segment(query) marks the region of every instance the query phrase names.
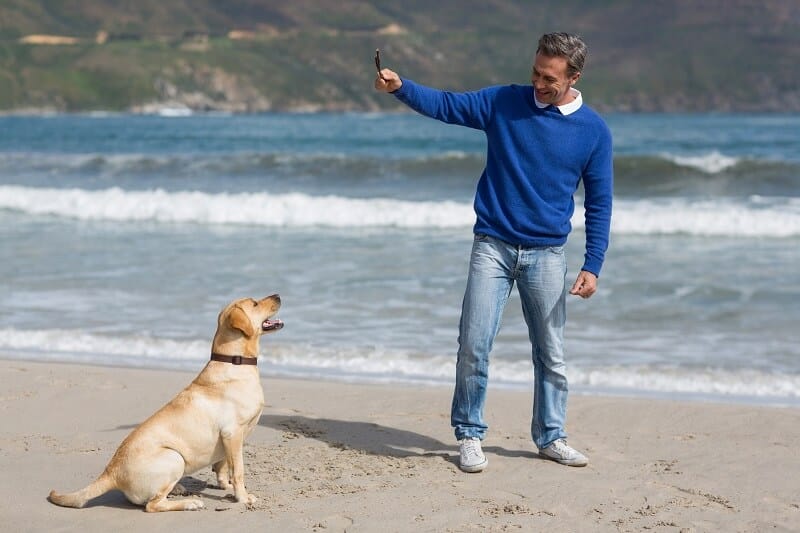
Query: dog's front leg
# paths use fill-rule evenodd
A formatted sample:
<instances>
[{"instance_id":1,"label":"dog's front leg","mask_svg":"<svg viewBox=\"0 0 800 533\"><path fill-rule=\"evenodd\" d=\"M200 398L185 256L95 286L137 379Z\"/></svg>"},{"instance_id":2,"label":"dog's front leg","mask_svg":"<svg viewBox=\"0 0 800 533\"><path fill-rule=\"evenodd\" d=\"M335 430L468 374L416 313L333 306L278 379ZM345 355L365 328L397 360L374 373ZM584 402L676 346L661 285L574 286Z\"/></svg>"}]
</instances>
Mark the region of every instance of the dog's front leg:
<instances>
[{"instance_id":1,"label":"dog's front leg","mask_svg":"<svg viewBox=\"0 0 800 533\"><path fill-rule=\"evenodd\" d=\"M243 451L244 433L242 430L237 429L230 435L223 434L222 439L225 450L227 463L230 470L234 490L234 494L236 501L251 505L258 501L256 497L247 493L244 483Z\"/></svg>"},{"instance_id":2,"label":"dog's front leg","mask_svg":"<svg viewBox=\"0 0 800 533\"><path fill-rule=\"evenodd\" d=\"M225 458L212 465L212 470L216 475L218 487L225 490L229 490L233 488L233 486L230 481L230 472L227 458Z\"/></svg>"}]
</instances>

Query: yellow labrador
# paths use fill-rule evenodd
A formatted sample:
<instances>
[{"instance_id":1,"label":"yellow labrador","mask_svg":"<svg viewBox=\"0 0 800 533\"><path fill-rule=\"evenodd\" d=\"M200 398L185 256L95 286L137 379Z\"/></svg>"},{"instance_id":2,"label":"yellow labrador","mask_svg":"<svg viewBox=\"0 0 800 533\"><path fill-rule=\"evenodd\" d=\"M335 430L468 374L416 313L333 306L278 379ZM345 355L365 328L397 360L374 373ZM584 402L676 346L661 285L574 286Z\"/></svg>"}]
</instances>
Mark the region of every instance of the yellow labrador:
<instances>
[{"instance_id":1,"label":"yellow labrador","mask_svg":"<svg viewBox=\"0 0 800 533\"><path fill-rule=\"evenodd\" d=\"M114 489L121 490L132 503L145 506L147 512L203 509L203 502L197 498L168 500L167 496L182 477L212 464L220 488L233 489L236 501L252 505L257 499L246 491L243 478L243 441L259 420L265 401L256 362L259 348L259 338L262 333L277 331L283 327L283 321L272 319L280 307L280 298L277 294L259 300L241 299L231 303L219 313L217 330L213 339L211 359L191 384L126 437L98 479L80 491L66 494L50 491L49 500L59 506L82 507L89 500Z\"/></svg>"}]
</instances>

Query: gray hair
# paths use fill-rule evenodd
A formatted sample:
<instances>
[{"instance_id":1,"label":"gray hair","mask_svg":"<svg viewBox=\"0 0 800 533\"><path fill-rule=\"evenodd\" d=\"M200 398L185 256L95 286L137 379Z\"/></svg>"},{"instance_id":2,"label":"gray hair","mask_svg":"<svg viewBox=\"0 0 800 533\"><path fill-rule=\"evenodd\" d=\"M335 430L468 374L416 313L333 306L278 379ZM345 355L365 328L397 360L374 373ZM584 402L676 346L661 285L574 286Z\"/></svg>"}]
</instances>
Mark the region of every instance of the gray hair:
<instances>
[{"instance_id":1,"label":"gray hair","mask_svg":"<svg viewBox=\"0 0 800 533\"><path fill-rule=\"evenodd\" d=\"M551 33L542 35L538 42L537 52L549 57L564 57L567 61L567 75L572 76L578 73L582 72L587 52L587 47L583 40L576 35L560 32L556 33Z\"/></svg>"}]
</instances>

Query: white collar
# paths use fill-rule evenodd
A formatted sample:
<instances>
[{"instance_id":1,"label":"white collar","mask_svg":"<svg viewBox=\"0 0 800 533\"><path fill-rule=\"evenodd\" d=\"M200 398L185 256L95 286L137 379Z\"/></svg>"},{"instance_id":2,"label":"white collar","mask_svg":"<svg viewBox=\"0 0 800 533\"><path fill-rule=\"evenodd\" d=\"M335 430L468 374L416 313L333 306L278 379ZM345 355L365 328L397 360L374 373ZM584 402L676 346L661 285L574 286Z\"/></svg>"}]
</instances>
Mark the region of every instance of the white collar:
<instances>
[{"instance_id":1,"label":"white collar","mask_svg":"<svg viewBox=\"0 0 800 533\"><path fill-rule=\"evenodd\" d=\"M570 93L574 96L574 100L566 104L560 106L556 106L564 116L571 114L578 110L582 105L582 96L581 92L574 88L570 88ZM537 107L541 109L546 107L552 104L545 104L540 102L536 99L535 90L534 92L534 100Z\"/></svg>"}]
</instances>

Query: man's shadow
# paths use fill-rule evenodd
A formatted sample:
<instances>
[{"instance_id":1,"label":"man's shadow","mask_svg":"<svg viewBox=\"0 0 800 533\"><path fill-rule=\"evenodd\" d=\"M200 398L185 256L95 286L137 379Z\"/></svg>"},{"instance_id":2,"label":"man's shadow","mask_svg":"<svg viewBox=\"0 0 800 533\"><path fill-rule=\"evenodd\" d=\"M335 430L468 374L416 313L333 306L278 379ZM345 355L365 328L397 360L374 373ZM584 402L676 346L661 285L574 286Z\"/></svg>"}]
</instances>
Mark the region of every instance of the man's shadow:
<instances>
[{"instance_id":1,"label":"man's shadow","mask_svg":"<svg viewBox=\"0 0 800 533\"><path fill-rule=\"evenodd\" d=\"M400 458L417 457L439 457L457 466L459 462L458 446L446 444L435 438L408 430L400 429L367 422L329 419L325 418L312 418L296 415L266 415L260 416L259 425L283 432L289 432L317 440L335 448L345 448L358 450L369 454ZM522 450L510 450L497 446L484 447L484 451L507 457L516 457L539 458L534 452Z\"/></svg>"},{"instance_id":2,"label":"man's shadow","mask_svg":"<svg viewBox=\"0 0 800 533\"><path fill-rule=\"evenodd\" d=\"M264 414L259 421L259 425L279 431L292 433L317 440L335 448L358 450L369 454L400 458L417 457L439 457L452 462L454 446L447 445L437 439L411 431L389 427L369 422L338 420L323 418L312 418L295 415L274 415Z\"/></svg>"}]
</instances>

